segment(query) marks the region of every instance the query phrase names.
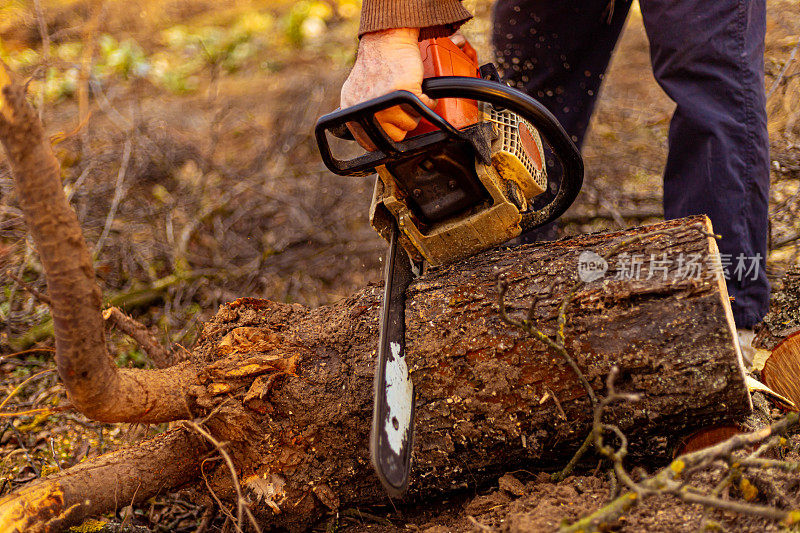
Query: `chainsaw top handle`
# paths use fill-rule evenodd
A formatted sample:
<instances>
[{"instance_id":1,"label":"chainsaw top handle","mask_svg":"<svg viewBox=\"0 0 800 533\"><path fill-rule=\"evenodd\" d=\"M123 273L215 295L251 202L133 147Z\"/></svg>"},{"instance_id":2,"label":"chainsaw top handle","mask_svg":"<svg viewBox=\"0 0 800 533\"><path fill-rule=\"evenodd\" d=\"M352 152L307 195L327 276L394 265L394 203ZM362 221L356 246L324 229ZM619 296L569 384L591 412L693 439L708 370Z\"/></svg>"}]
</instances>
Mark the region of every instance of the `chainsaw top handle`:
<instances>
[{"instance_id":1,"label":"chainsaw top handle","mask_svg":"<svg viewBox=\"0 0 800 533\"><path fill-rule=\"evenodd\" d=\"M469 142L469 137L422 103L418 97L407 91L397 91L345 109L335 111L320 118L315 126L315 135L323 161L329 170L339 175L366 176L375 172L377 167L389 163L403 160L423 152L432 144L450 139ZM488 103L500 108L505 108L531 123L548 143L553 153L562 165L563 173L557 194L547 205L537 210L522 213L521 230L526 232L555 220L573 203L582 186L584 170L580 152L556 118L540 103L522 92L497 82L474 77L444 76L423 79L422 91L432 99L449 98L466 98ZM440 129L430 133L409 138L401 142L395 142L383 131L374 115L379 111L404 104ZM358 123L378 150L345 161L335 158L331 151L326 131L342 136L348 122Z\"/></svg>"}]
</instances>

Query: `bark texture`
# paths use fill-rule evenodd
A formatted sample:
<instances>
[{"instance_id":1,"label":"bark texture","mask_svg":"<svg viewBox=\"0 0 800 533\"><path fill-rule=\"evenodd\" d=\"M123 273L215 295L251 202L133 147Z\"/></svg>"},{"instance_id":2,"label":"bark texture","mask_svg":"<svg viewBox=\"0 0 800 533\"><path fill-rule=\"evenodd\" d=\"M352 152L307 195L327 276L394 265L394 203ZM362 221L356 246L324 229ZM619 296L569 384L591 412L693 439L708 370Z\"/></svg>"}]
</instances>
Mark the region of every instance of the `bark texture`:
<instances>
[{"instance_id":1,"label":"bark texture","mask_svg":"<svg viewBox=\"0 0 800 533\"><path fill-rule=\"evenodd\" d=\"M791 267L774 291L771 300L770 311L761 323L755 328L757 335L752 344L757 348L772 350L785 339L800 331L800 265Z\"/></svg>"},{"instance_id":2,"label":"bark texture","mask_svg":"<svg viewBox=\"0 0 800 533\"><path fill-rule=\"evenodd\" d=\"M789 398L795 403L796 409L800 406L800 266L794 266L786 273L779 286L773 293L770 311L757 328L757 335L753 342L754 347L768 351L766 352L757 351L757 359L766 357L761 372L763 381L777 392Z\"/></svg>"},{"instance_id":3,"label":"bark texture","mask_svg":"<svg viewBox=\"0 0 800 533\"><path fill-rule=\"evenodd\" d=\"M205 445L200 437L180 428L134 447L103 455L91 461L82 463L37 483L30 484L4 497L0 502L0 532L23 532L43 530L60 531L87 518L121 508L134 501L143 501L159 493L165 485L176 487L194 479L198 473L198 468Z\"/></svg>"},{"instance_id":4,"label":"bark texture","mask_svg":"<svg viewBox=\"0 0 800 533\"><path fill-rule=\"evenodd\" d=\"M409 496L411 500L483 482L511 468L554 468L565 463L589 431L590 404L571 369L541 343L504 324L498 313L495 279L502 272L510 285L506 301L512 312L524 314L535 298L534 318L546 334L555 334L559 304L576 279L577 258L583 250L605 251L633 235L659 230L666 232L629 245L625 252L645 254L716 254L716 245L707 235L708 219L697 217L617 233L588 235L561 241L490 252L426 274L408 289L406 317L408 358L417 390L414 471ZM381 289L373 286L333 306L313 309L245 298L226 305L204 329L194 363L209 369L201 379L206 389L243 399L251 429L224 437L241 445L237 453L245 480L264 479L281 489L274 501L283 511L279 516L264 508L262 519L296 528L307 526L321 509L387 502L370 467L367 448L372 402L372 383ZM598 393L612 364L621 367L618 389L644 393L645 399L638 404L618 407L609 418L632 437L634 451L667 459L678 436L692 430L744 417L751 410L734 341L727 294L720 279L677 278L672 270L665 279L599 280L580 286L567 313L566 344ZM268 353L293 358L290 372L237 383L224 376L263 361ZM214 432L226 434L222 416L208 422Z\"/></svg>"}]
</instances>

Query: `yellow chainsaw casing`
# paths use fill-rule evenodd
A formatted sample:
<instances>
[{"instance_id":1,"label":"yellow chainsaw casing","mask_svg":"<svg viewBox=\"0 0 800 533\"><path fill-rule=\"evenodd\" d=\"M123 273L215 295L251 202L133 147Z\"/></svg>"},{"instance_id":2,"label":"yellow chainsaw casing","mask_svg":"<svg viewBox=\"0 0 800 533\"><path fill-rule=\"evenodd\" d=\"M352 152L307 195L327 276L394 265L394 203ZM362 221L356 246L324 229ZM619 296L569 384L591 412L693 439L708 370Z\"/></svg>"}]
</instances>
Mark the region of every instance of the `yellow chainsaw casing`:
<instances>
[{"instance_id":1,"label":"yellow chainsaw casing","mask_svg":"<svg viewBox=\"0 0 800 533\"><path fill-rule=\"evenodd\" d=\"M477 206L422 230L416 222L393 175L383 166L377 167L378 177L376 181L370 213L370 223L384 238L388 237L392 217L396 220L401 233L400 243L414 261L425 260L430 266L438 266L465 258L508 241L521 233L521 213L527 209L528 202L546 189L547 183L542 147L538 132L528 123L509 111L497 111L490 106L484 106L483 119L491 123L497 135L491 146L491 165L485 165L475 160L476 176L488 193L488 199Z\"/></svg>"}]
</instances>

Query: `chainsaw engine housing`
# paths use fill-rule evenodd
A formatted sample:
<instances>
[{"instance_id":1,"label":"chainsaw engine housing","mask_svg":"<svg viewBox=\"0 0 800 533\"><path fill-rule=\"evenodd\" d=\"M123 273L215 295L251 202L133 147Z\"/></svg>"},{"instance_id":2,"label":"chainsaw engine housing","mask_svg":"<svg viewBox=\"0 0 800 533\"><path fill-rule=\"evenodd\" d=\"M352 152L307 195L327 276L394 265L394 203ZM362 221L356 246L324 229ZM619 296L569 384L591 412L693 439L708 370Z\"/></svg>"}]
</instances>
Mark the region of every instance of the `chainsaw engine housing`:
<instances>
[{"instance_id":1,"label":"chainsaw engine housing","mask_svg":"<svg viewBox=\"0 0 800 533\"><path fill-rule=\"evenodd\" d=\"M464 258L512 239L521 233L521 216L531 199L546 190L547 180L541 140L535 127L512 112L472 100L443 98L439 100L434 111L467 135L471 142L464 141L432 144L429 149L414 158L379 166L370 215L371 224L384 238L388 237L393 217L401 231L400 242L412 259L436 266ZM468 73L475 77L480 76L473 50L460 50L447 38L420 42L427 77L448 75L447 69L457 69L461 75ZM418 128L408 135L423 138L436 128L423 119Z\"/></svg>"},{"instance_id":2,"label":"chainsaw engine housing","mask_svg":"<svg viewBox=\"0 0 800 533\"><path fill-rule=\"evenodd\" d=\"M383 236L387 236L392 223L389 217L395 219L402 233L400 242L415 261L425 260L432 266L442 265L474 254L512 239L521 233L521 212L525 211L531 199L546 190L547 182L542 157L541 141L536 130L508 111L498 112L492 109L484 114L486 123L491 124L496 136L490 143L490 164L484 164L471 146L451 144L399 164L379 166L370 214L371 225ZM520 138L527 134L535 151L527 150Z\"/></svg>"}]
</instances>

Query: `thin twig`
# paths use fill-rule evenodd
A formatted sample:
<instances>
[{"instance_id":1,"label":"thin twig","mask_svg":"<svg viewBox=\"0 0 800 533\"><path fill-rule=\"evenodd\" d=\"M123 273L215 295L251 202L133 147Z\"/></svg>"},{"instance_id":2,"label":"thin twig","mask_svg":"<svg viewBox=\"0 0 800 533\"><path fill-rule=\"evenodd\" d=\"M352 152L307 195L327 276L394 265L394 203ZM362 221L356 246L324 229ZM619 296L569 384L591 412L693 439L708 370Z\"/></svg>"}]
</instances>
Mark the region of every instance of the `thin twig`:
<instances>
[{"instance_id":1,"label":"thin twig","mask_svg":"<svg viewBox=\"0 0 800 533\"><path fill-rule=\"evenodd\" d=\"M220 509L234 525L235 528L241 533L243 533L235 518L231 513L225 506L221 500L211 486L207 478L203 467L206 462L211 459L205 459L201 462L200 469L201 475L203 478L207 488ZM228 523L226 519L226 524Z\"/></svg>"},{"instance_id":2,"label":"thin twig","mask_svg":"<svg viewBox=\"0 0 800 533\"><path fill-rule=\"evenodd\" d=\"M52 453L53 460L58 470L58 471L62 471L62 468L60 462L57 457L54 447L54 440L52 436L51 436L49 440L51 455Z\"/></svg>"},{"instance_id":3,"label":"thin twig","mask_svg":"<svg viewBox=\"0 0 800 533\"><path fill-rule=\"evenodd\" d=\"M594 443L594 434L590 432L586 437L577 452L573 456L565 467L559 472L551 475L551 482L556 483L562 481L571 474L575 467L588 450L591 448Z\"/></svg>"},{"instance_id":4,"label":"thin twig","mask_svg":"<svg viewBox=\"0 0 800 533\"><path fill-rule=\"evenodd\" d=\"M132 150L132 144L129 138L124 144L122 160L117 177L115 188L115 192L112 201L105 223L103 231L94 248L94 255L98 256L111 229L111 226L116 215L116 211L124 193L124 189L123 185Z\"/></svg>"},{"instance_id":5,"label":"thin twig","mask_svg":"<svg viewBox=\"0 0 800 533\"><path fill-rule=\"evenodd\" d=\"M46 22L40 0L34 0L34 7L36 12L36 16L38 28L42 42L42 63L46 68L49 64L50 60L50 38ZM38 109L39 121L44 122L44 98L45 92L43 86L39 91L37 104Z\"/></svg>"},{"instance_id":6,"label":"thin twig","mask_svg":"<svg viewBox=\"0 0 800 533\"><path fill-rule=\"evenodd\" d=\"M169 366L171 362L171 357L169 351L165 348L151 335L146 326L137 321L124 313L118 307L109 307L103 311L102 316L107 323L112 324L124 333L132 338L147 354L157 368L165 368Z\"/></svg>"},{"instance_id":7,"label":"thin twig","mask_svg":"<svg viewBox=\"0 0 800 533\"><path fill-rule=\"evenodd\" d=\"M2 409L8 402L12 398L27 384L31 381L45 374L50 373L55 371L53 368L41 371L31 376L26 379L12 390L0 404L0 409Z\"/></svg>"},{"instance_id":8,"label":"thin twig","mask_svg":"<svg viewBox=\"0 0 800 533\"><path fill-rule=\"evenodd\" d=\"M6 426L9 427L15 435L17 439L19 446L26 458L26 459L33 470L37 478L41 477L41 470L34 462L30 455L28 450L23 441L22 435L17 427L12 423L10 423Z\"/></svg>"},{"instance_id":9,"label":"thin twig","mask_svg":"<svg viewBox=\"0 0 800 533\"><path fill-rule=\"evenodd\" d=\"M568 420L567 416L562 406L555 393L549 388L545 384L544 389L550 396L552 398L560 417L565 421L569 421Z\"/></svg>"},{"instance_id":10,"label":"thin twig","mask_svg":"<svg viewBox=\"0 0 800 533\"><path fill-rule=\"evenodd\" d=\"M498 294L499 313L502 320L508 324L521 329L533 337L550 347L564 359L574 371L590 399L592 406L596 406L597 400L594 391L583 373L575 361L562 344L555 341L541 331L529 320L519 320L511 317L507 312L505 304L505 295L508 289L508 285L503 277L499 277L497 286Z\"/></svg>"},{"instance_id":11,"label":"thin twig","mask_svg":"<svg viewBox=\"0 0 800 533\"><path fill-rule=\"evenodd\" d=\"M599 524L613 522L645 497L655 494L671 494L688 503L698 503L708 507L779 520L786 520L792 512L764 506L720 499L714 495L705 495L690 491L675 480L695 465L732 457L732 453L743 448L761 443L774 435L779 435L798 423L798 413L791 413L769 426L753 432L736 435L716 445L678 457L668 466L649 478L635 485L642 491L631 491L617 498L609 504L569 526L562 528L561 532L588 531L597 531ZM620 470L615 469L618 475Z\"/></svg>"},{"instance_id":12,"label":"thin twig","mask_svg":"<svg viewBox=\"0 0 800 533\"><path fill-rule=\"evenodd\" d=\"M206 438L220 453L229 469L233 485L237 495L237 520L236 527L241 531L242 516L243 512L247 514L251 524L257 533L262 533L260 528L255 518L252 514L241 492L241 486L239 482L235 467L229 455L224 449L223 445L199 425L191 421L183 421L184 425Z\"/></svg>"},{"instance_id":13,"label":"thin twig","mask_svg":"<svg viewBox=\"0 0 800 533\"><path fill-rule=\"evenodd\" d=\"M771 85L766 97L767 101L769 100L777 89L780 83L783 79L788 69L795 59L797 53L800 48L800 38L797 43L792 50L789 57L786 62L783 66L779 74L776 78Z\"/></svg>"},{"instance_id":14,"label":"thin twig","mask_svg":"<svg viewBox=\"0 0 800 533\"><path fill-rule=\"evenodd\" d=\"M7 270L6 275L21 287L28 292L35 298L46 305L51 306L51 301L49 297L39 291L31 285L15 274L11 270Z\"/></svg>"}]
</instances>

